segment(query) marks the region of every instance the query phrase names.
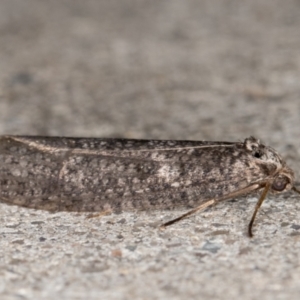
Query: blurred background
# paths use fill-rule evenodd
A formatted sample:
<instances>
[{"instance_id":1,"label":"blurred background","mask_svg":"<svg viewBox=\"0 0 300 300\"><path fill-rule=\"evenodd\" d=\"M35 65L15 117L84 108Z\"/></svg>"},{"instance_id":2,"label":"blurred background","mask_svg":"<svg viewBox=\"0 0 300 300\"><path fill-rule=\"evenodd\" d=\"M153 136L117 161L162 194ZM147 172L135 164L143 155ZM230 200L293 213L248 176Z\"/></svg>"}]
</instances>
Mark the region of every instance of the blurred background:
<instances>
[{"instance_id":1,"label":"blurred background","mask_svg":"<svg viewBox=\"0 0 300 300\"><path fill-rule=\"evenodd\" d=\"M274 145L293 143L299 137L300 89L300 2L296 0L279 1L261 0L248 1L228 0L224 1L172 0L125 0L121 1L75 0L28 0L24 1L2 0L0 4L0 134L27 134L140 138L233 140L243 139L247 135L254 135Z\"/></svg>"},{"instance_id":2,"label":"blurred background","mask_svg":"<svg viewBox=\"0 0 300 300\"><path fill-rule=\"evenodd\" d=\"M0 0L0 134L9 134L160 139L178 139L238 141L252 135L277 149L300 176L300 0L292 0L85 0ZM68 213L53 214L0 204L0 291L1 299L247 299L299 299L300 263L299 250L300 244L299 195L289 193L265 200L255 225L255 238L249 239L246 233L248 222L257 200L256 196L222 203L217 207L192 217L164 232L156 229L161 223L178 216L179 212L165 212L126 213L91 219Z\"/></svg>"}]
</instances>

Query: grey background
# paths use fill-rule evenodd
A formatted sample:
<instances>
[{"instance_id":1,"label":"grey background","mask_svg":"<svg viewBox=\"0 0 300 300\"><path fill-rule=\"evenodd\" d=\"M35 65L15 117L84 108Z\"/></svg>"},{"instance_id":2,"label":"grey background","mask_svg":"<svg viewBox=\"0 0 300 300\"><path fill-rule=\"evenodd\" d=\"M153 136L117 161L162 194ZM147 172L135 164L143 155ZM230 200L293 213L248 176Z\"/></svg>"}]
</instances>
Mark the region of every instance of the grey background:
<instances>
[{"instance_id":1,"label":"grey background","mask_svg":"<svg viewBox=\"0 0 300 300\"><path fill-rule=\"evenodd\" d=\"M0 134L25 134L172 139L241 140L250 135L256 136L282 153L300 179L299 127L300 123L300 0L209 1L187 0L124 0L120 1L64 0L1 0L0 5ZM299 195L289 193L278 197L269 196L258 216L253 240L247 237L246 230L256 201L255 197L230 201L192 217L162 232L156 229L158 225L183 212L172 212L126 213L91 219L82 214L60 213L53 214L1 204L0 217L1 229L0 250L0 299L112 299L299 299L300 287L299 247L300 241Z\"/></svg>"}]
</instances>

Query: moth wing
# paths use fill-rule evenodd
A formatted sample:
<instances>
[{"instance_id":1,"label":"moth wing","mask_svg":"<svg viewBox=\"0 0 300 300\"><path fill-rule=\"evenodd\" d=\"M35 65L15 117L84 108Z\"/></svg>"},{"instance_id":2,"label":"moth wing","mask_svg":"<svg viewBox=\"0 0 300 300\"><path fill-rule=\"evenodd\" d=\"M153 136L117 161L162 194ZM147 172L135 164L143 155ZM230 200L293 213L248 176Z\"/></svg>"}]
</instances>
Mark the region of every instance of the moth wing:
<instances>
[{"instance_id":1,"label":"moth wing","mask_svg":"<svg viewBox=\"0 0 300 300\"><path fill-rule=\"evenodd\" d=\"M149 209L173 209L180 206L195 207L211 198L219 198L223 196L242 189L250 184L245 179L242 162L238 168L225 170L225 174L221 174L225 167L217 161L231 158L229 152L235 147L235 143L180 141L163 141L92 139L20 137L9 137L1 137L0 146L1 151L0 162L1 196L5 202L37 208L52 210L96 211L108 207L114 210ZM223 153L217 160L218 153ZM260 179L254 176L253 181Z\"/></svg>"},{"instance_id":2,"label":"moth wing","mask_svg":"<svg viewBox=\"0 0 300 300\"><path fill-rule=\"evenodd\" d=\"M146 151L134 150L126 151L104 152L100 155L81 154L81 159L77 150L74 156L70 155L62 174L63 181L68 182L70 191L79 193L89 191L96 196L100 203L104 203L111 208L115 207L120 210L143 209L173 209L177 207L195 207L209 199L218 199L247 188L253 183L263 180L261 173L253 176L250 183L245 172L245 167L242 163L229 170L223 170L222 165L211 162L211 149L207 147L192 149L186 147L181 149ZM75 160L80 160L80 164L76 165Z\"/></svg>"}]
</instances>

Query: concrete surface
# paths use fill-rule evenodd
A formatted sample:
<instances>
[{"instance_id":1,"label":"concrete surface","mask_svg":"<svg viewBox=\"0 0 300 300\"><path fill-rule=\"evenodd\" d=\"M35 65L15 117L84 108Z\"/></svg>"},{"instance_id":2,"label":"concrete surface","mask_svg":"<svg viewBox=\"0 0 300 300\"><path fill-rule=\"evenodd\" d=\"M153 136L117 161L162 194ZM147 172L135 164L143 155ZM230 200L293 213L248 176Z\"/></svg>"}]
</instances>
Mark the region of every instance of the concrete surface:
<instances>
[{"instance_id":1,"label":"concrete surface","mask_svg":"<svg viewBox=\"0 0 300 300\"><path fill-rule=\"evenodd\" d=\"M248 0L207 1L187 0L124 0L120 1L74 0L1 0L0 5L0 134L25 134L176 139L241 140L250 135L260 138L283 154L300 178L299 126L300 120L300 2L296 0ZM87 219L85 215L62 213L53 214L1 204L0 275L0 299L299 299L300 289L299 249L300 245L300 196L290 193L277 197L269 196L256 221L254 239L249 239L245 233L257 198L233 200L190 218L162 232L156 228L162 222L178 215L183 211L171 212L127 213L99 218Z\"/></svg>"}]
</instances>

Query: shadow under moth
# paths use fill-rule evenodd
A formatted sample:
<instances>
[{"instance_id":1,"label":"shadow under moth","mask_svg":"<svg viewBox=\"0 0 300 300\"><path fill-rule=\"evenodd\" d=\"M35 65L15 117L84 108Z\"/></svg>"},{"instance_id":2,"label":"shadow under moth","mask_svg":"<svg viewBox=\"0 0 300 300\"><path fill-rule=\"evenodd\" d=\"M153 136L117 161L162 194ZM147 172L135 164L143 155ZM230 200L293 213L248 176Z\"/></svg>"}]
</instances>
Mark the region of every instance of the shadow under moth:
<instances>
[{"instance_id":1,"label":"shadow under moth","mask_svg":"<svg viewBox=\"0 0 300 300\"><path fill-rule=\"evenodd\" d=\"M278 193L292 189L300 194L294 185L294 173L275 150L262 144L254 137L246 138L244 142L177 141L173 140L145 140L55 137L23 136L1 136L0 141L0 201L10 204L51 211L95 212L175 209L181 207L186 207L192 210L162 225L166 227L196 212L228 199L260 191L261 193L248 228L249 237L252 237L252 226L257 213L268 192Z\"/></svg>"}]
</instances>

